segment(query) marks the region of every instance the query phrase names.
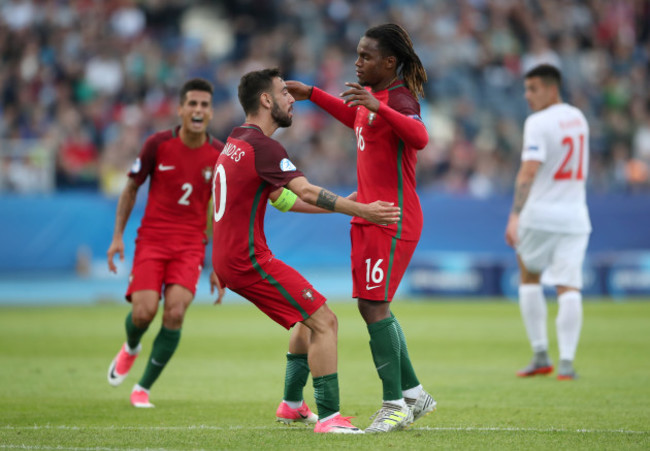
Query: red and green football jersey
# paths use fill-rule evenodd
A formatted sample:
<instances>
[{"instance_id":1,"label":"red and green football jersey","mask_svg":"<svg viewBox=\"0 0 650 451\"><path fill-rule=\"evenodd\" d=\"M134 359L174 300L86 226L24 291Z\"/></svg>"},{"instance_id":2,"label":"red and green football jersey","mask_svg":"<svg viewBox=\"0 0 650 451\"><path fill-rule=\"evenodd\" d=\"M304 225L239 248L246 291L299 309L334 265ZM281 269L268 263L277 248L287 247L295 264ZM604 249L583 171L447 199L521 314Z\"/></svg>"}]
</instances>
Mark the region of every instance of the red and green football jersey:
<instances>
[{"instance_id":1,"label":"red and green football jersey","mask_svg":"<svg viewBox=\"0 0 650 451\"><path fill-rule=\"evenodd\" d=\"M150 182L146 208L138 232L138 238L161 240L173 239L177 242L193 242L205 240L206 216L211 195L212 170L224 143L209 137L203 145L197 148L187 147L179 138L177 129L156 133L147 139L139 156L134 163L128 175L140 186L149 176Z\"/></svg>"},{"instance_id":2,"label":"red and green football jersey","mask_svg":"<svg viewBox=\"0 0 650 451\"><path fill-rule=\"evenodd\" d=\"M370 203L379 200L392 202L401 208L402 214L398 223L381 227L398 239L418 241L421 233L423 222L422 211L416 189L415 169L417 161L417 151L425 147L428 140L428 133L420 118L420 106L416 99L400 79L384 90L372 93L381 103L377 114L360 105L355 109L349 108L339 99L332 96L317 88L313 89L310 99L323 108L346 125L353 128L357 139L357 202ZM372 224L361 217L354 217L351 223L362 224Z\"/></svg>"},{"instance_id":3,"label":"red and green football jersey","mask_svg":"<svg viewBox=\"0 0 650 451\"><path fill-rule=\"evenodd\" d=\"M213 269L223 283L231 289L241 288L263 280L264 271L260 266L272 259L273 255L266 242L264 231L264 219L269 193L285 185L294 178L303 175L291 162L286 151L281 144L263 134L260 128L254 125L245 124L234 129L227 141L215 167L213 186L214 205L213 216Z\"/></svg>"}]
</instances>

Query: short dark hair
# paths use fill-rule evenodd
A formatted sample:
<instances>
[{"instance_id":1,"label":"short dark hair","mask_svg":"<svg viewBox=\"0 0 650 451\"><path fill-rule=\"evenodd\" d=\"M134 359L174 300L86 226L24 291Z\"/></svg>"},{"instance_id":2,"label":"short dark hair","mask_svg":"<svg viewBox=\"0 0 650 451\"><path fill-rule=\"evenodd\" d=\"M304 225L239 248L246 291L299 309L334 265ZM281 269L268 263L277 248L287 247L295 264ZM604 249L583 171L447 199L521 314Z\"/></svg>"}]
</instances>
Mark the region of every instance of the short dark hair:
<instances>
[{"instance_id":1,"label":"short dark hair","mask_svg":"<svg viewBox=\"0 0 650 451\"><path fill-rule=\"evenodd\" d=\"M200 78L196 78L188 80L184 83L180 91L179 96L179 100L181 105L184 103L186 96L189 91L201 91L208 92L212 96L213 92L213 88L212 84L208 81L204 79Z\"/></svg>"},{"instance_id":2,"label":"short dark hair","mask_svg":"<svg viewBox=\"0 0 650 451\"><path fill-rule=\"evenodd\" d=\"M562 78L560 70L556 67L552 65L548 64L542 64L535 67L528 71L525 75L525 79L527 79L535 77L539 77L546 84L555 84L559 88L561 85Z\"/></svg>"},{"instance_id":3,"label":"short dark hair","mask_svg":"<svg viewBox=\"0 0 650 451\"><path fill-rule=\"evenodd\" d=\"M238 88L238 97L245 114L247 115L256 113L260 105L260 97L262 93L271 91L273 84L273 79L281 76L279 68L268 68L266 69L249 72L242 76Z\"/></svg>"}]
</instances>

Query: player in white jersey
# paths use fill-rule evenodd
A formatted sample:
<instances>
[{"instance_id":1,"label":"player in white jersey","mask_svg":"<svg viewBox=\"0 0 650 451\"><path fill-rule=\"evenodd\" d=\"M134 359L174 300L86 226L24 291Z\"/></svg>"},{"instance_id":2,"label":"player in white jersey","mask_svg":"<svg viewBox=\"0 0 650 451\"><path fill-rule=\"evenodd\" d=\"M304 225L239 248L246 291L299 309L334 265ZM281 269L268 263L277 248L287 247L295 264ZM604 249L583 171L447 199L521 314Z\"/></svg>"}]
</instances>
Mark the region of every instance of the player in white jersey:
<instances>
[{"instance_id":1,"label":"player in white jersey","mask_svg":"<svg viewBox=\"0 0 650 451\"><path fill-rule=\"evenodd\" d=\"M560 95L561 75L558 69L549 65L539 65L525 74L525 96L533 113L525 121L522 163L516 178L514 199L505 234L506 243L515 248L520 270L519 303L526 330L534 353L531 363L516 374L521 377L552 373L554 368L548 354L547 313L542 285L556 286L559 307L556 322L560 359L557 378L561 380L576 379L576 374L573 365L582 323L582 267L591 229L586 200L585 182L588 174L589 152L589 130L587 122L580 110L563 102Z\"/></svg>"}]
</instances>

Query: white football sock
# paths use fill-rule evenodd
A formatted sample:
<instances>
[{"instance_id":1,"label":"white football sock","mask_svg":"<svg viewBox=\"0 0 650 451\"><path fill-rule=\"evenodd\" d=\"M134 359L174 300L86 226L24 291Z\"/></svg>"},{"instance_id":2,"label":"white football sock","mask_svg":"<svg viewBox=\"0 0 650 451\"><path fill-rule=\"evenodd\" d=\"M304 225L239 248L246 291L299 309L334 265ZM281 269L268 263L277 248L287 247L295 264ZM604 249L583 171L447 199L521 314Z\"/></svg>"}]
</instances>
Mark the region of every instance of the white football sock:
<instances>
[{"instance_id":1,"label":"white football sock","mask_svg":"<svg viewBox=\"0 0 650 451\"><path fill-rule=\"evenodd\" d=\"M572 290L562 294L558 298L559 307L556 322L560 359L573 361L575 356L580 334L583 316L582 305L582 294L578 291Z\"/></svg>"},{"instance_id":2,"label":"white football sock","mask_svg":"<svg viewBox=\"0 0 650 451\"><path fill-rule=\"evenodd\" d=\"M341 413L339 412L337 412L333 414L324 418L320 419L319 418L320 423L324 423L324 422L329 420L335 417Z\"/></svg>"},{"instance_id":3,"label":"white football sock","mask_svg":"<svg viewBox=\"0 0 650 451\"><path fill-rule=\"evenodd\" d=\"M302 406L303 402L303 400L299 401L290 401L284 400L284 401L290 408L295 409L296 409Z\"/></svg>"},{"instance_id":4,"label":"white football sock","mask_svg":"<svg viewBox=\"0 0 650 451\"><path fill-rule=\"evenodd\" d=\"M383 400L384 403L388 403L396 405L401 407L402 408L406 407L407 406L405 401L404 398L400 398L402 399L394 400Z\"/></svg>"},{"instance_id":5,"label":"white football sock","mask_svg":"<svg viewBox=\"0 0 650 451\"><path fill-rule=\"evenodd\" d=\"M408 398L417 399L422 391L423 391L423 387L420 383L418 386L405 390L402 391L403 397Z\"/></svg>"},{"instance_id":6,"label":"white football sock","mask_svg":"<svg viewBox=\"0 0 650 451\"><path fill-rule=\"evenodd\" d=\"M519 304L521 313L529 340L532 348L534 352L546 351L548 348L547 325L547 309L542 286L539 284L523 284L519 286Z\"/></svg>"}]
</instances>

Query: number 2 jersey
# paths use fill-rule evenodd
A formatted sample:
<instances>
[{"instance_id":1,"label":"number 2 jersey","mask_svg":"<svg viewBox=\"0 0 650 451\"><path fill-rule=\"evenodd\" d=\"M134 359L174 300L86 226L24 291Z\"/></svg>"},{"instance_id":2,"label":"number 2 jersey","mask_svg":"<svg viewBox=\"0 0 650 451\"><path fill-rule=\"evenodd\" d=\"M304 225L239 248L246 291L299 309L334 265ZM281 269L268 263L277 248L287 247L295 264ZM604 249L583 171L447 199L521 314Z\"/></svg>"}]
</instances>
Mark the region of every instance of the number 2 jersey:
<instances>
[{"instance_id":1,"label":"number 2 jersey","mask_svg":"<svg viewBox=\"0 0 650 451\"><path fill-rule=\"evenodd\" d=\"M171 130L155 133L147 139L138 157L134 163L128 175L140 186L149 177L150 183L146 208L138 232L138 238L148 240L173 240L177 243L193 243L206 241L207 212L211 194L211 185L214 166L224 144L209 136L205 143L197 148L190 148L183 143L178 135L180 127Z\"/></svg>"},{"instance_id":2,"label":"number 2 jersey","mask_svg":"<svg viewBox=\"0 0 650 451\"><path fill-rule=\"evenodd\" d=\"M412 241L419 240L423 224L423 215L416 189L415 169L417 161L417 151L425 147L428 141L428 134L424 125L420 118L420 106L416 99L405 86L402 81L397 80L386 89L371 93L381 102L377 114L362 106L350 108L339 99L315 87L313 89L310 100L327 111L344 124L353 129L357 138L357 179L358 189L357 202L370 203L379 200L393 203L401 208L401 218L397 224L378 226L395 238ZM362 218L354 217L351 223L364 225L374 224Z\"/></svg>"},{"instance_id":3,"label":"number 2 jersey","mask_svg":"<svg viewBox=\"0 0 650 451\"><path fill-rule=\"evenodd\" d=\"M587 121L579 109L564 103L558 103L532 114L527 119L524 126L522 161L535 160L541 163L532 185L528 198L520 215L519 226L553 232L568 233L588 233L592 230L586 203L586 182L589 164L589 130Z\"/></svg>"},{"instance_id":4,"label":"number 2 jersey","mask_svg":"<svg viewBox=\"0 0 650 451\"><path fill-rule=\"evenodd\" d=\"M266 242L264 231L264 220L269 194L277 189L286 185L292 179L303 175L290 161L286 151L281 144L264 134L259 127L248 123L233 129L217 162L214 178L213 239L213 269L223 283L230 289L242 288L267 278L263 266L272 259L273 255Z\"/></svg>"}]
</instances>

